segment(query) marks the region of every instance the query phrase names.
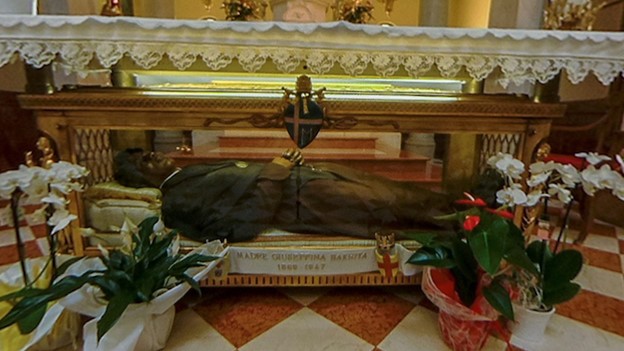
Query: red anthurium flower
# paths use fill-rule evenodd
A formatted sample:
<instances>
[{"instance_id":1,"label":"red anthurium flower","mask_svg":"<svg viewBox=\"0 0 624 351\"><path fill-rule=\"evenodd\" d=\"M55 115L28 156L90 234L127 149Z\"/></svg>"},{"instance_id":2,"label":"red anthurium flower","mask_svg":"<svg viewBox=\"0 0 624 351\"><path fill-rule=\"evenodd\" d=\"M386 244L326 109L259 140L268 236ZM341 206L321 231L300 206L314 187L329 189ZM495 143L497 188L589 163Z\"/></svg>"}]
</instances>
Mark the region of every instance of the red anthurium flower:
<instances>
[{"instance_id":1,"label":"red anthurium flower","mask_svg":"<svg viewBox=\"0 0 624 351\"><path fill-rule=\"evenodd\" d=\"M464 221L463 224L463 228L467 231L472 231L480 222L480 217L476 215L470 215L466 216Z\"/></svg>"},{"instance_id":2,"label":"red anthurium flower","mask_svg":"<svg viewBox=\"0 0 624 351\"><path fill-rule=\"evenodd\" d=\"M485 201L483 199L474 197L470 194L468 193L464 193L465 195L468 199L464 199L456 200L455 203L461 205L466 205L480 207L484 207L487 205Z\"/></svg>"},{"instance_id":3,"label":"red anthurium flower","mask_svg":"<svg viewBox=\"0 0 624 351\"><path fill-rule=\"evenodd\" d=\"M509 219L514 219L514 214L510 212L505 210L501 210L486 208L485 210L489 212L504 218Z\"/></svg>"}]
</instances>

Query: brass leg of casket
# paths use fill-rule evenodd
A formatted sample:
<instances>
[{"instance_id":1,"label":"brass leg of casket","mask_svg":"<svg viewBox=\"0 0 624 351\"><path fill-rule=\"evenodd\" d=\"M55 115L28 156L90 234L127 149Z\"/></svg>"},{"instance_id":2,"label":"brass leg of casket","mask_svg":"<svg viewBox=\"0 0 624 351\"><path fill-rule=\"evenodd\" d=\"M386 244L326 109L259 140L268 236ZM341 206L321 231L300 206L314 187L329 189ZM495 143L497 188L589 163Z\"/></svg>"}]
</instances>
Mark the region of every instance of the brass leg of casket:
<instances>
[{"instance_id":1,"label":"brass leg of casket","mask_svg":"<svg viewBox=\"0 0 624 351\"><path fill-rule=\"evenodd\" d=\"M541 103L551 103L560 101L559 92L559 88L560 84L561 74L559 74L549 81L545 83L539 83L539 82L535 84L533 101Z\"/></svg>"},{"instance_id":2,"label":"brass leg of casket","mask_svg":"<svg viewBox=\"0 0 624 351\"><path fill-rule=\"evenodd\" d=\"M47 65L40 68L35 68L25 63L25 71L27 82L25 89L27 93L36 94L51 94L55 92L54 78L51 65Z\"/></svg>"}]
</instances>

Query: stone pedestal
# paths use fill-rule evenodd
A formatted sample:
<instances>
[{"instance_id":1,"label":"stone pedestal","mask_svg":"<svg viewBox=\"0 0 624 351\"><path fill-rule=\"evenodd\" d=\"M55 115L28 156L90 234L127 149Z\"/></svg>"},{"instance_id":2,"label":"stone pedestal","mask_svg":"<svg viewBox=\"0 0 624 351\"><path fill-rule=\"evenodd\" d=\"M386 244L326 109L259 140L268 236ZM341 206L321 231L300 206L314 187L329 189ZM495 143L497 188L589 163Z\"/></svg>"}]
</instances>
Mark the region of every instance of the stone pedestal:
<instances>
[{"instance_id":1,"label":"stone pedestal","mask_svg":"<svg viewBox=\"0 0 624 351\"><path fill-rule=\"evenodd\" d=\"M409 133L404 143L404 149L407 151L412 152L418 155L427 157L433 160L436 144L434 138L434 134L426 133Z\"/></svg>"},{"instance_id":2,"label":"stone pedestal","mask_svg":"<svg viewBox=\"0 0 624 351\"><path fill-rule=\"evenodd\" d=\"M420 7L419 24L420 26L435 27L446 27L448 24L448 20L449 0L420 0Z\"/></svg>"},{"instance_id":3,"label":"stone pedestal","mask_svg":"<svg viewBox=\"0 0 624 351\"><path fill-rule=\"evenodd\" d=\"M36 15L38 2L37 0L0 0L0 14L27 14Z\"/></svg>"}]
</instances>

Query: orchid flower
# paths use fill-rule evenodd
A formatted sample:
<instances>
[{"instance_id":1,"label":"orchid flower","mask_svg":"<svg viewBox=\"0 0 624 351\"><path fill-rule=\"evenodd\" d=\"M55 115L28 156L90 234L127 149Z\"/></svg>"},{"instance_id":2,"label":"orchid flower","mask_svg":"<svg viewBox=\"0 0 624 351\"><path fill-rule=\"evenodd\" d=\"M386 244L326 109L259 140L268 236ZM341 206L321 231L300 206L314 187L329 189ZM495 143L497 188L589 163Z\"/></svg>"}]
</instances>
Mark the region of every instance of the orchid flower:
<instances>
[{"instance_id":1,"label":"orchid flower","mask_svg":"<svg viewBox=\"0 0 624 351\"><path fill-rule=\"evenodd\" d=\"M541 190L534 190L527 194L527 200L523 205L530 207L537 205L542 198L547 198L551 195L547 194L544 194Z\"/></svg>"},{"instance_id":2,"label":"orchid flower","mask_svg":"<svg viewBox=\"0 0 624 351\"><path fill-rule=\"evenodd\" d=\"M570 190L560 184L550 184L549 187L548 192L551 197L555 197L565 204L569 204L572 199L572 195Z\"/></svg>"},{"instance_id":3,"label":"orchid flower","mask_svg":"<svg viewBox=\"0 0 624 351\"><path fill-rule=\"evenodd\" d=\"M615 185L618 183L617 178L619 174L613 171L609 165L607 163L598 169L591 165L581 172L582 185L585 192L590 195L594 195L597 190L608 189L614 189Z\"/></svg>"},{"instance_id":4,"label":"orchid flower","mask_svg":"<svg viewBox=\"0 0 624 351\"><path fill-rule=\"evenodd\" d=\"M56 209L53 214L48 221L48 225L53 226L51 233L52 235L62 230L68 226L72 220L76 220L78 216L71 214L67 209L63 208L61 209Z\"/></svg>"},{"instance_id":5,"label":"orchid flower","mask_svg":"<svg viewBox=\"0 0 624 351\"><path fill-rule=\"evenodd\" d=\"M131 221L128 217L126 217L122 226L120 230L122 241L122 245L120 251L127 253L132 253L133 247L133 236L137 234L139 229L137 225Z\"/></svg>"},{"instance_id":6,"label":"orchid flower","mask_svg":"<svg viewBox=\"0 0 624 351\"><path fill-rule=\"evenodd\" d=\"M497 202L507 207L511 207L524 204L527 200L527 196L521 188L520 184L515 183L510 186L506 187L496 192Z\"/></svg>"},{"instance_id":7,"label":"orchid flower","mask_svg":"<svg viewBox=\"0 0 624 351\"><path fill-rule=\"evenodd\" d=\"M611 158L605 155L601 155L597 153L593 152L585 153L586 152L582 152L580 153L576 153L574 156L585 159L588 163L592 165L596 165L604 161L609 161L612 159Z\"/></svg>"},{"instance_id":8,"label":"orchid flower","mask_svg":"<svg viewBox=\"0 0 624 351\"><path fill-rule=\"evenodd\" d=\"M0 198L5 199L9 199L14 191L18 188L20 182L20 178L21 172L17 170L8 171L0 174Z\"/></svg>"},{"instance_id":9,"label":"orchid flower","mask_svg":"<svg viewBox=\"0 0 624 351\"><path fill-rule=\"evenodd\" d=\"M581 180L578 170L574 166L567 164L563 164L555 163L555 168L559 175L561 180L567 187L572 188L576 186Z\"/></svg>"},{"instance_id":10,"label":"orchid flower","mask_svg":"<svg viewBox=\"0 0 624 351\"><path fill-rule=\"evenodd\" d=\"M522 175L525 170L525 165L520 160L513 158L513 156L509 154L499 152L497 155L490 157L487 162L491 167L497 170L511 179L521 179Z\"/></svg>"}]
</instances>

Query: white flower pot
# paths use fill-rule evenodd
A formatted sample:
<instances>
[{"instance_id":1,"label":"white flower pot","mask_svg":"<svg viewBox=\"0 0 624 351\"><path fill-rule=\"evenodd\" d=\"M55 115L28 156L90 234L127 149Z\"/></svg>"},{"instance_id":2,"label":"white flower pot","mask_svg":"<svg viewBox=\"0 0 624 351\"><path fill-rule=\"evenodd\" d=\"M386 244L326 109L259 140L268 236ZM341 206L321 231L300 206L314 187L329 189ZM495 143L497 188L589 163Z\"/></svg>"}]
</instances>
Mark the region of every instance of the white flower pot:
<instances>
[{"instance_id":1,"label":"white flower pot","mask_svg":"<svg viewBox=\"0 0 624 351\"><path fill-rule=\"evenodd\" d=\"M85 336L84 339L84 350L111 351L123 350L132 351L155 351L164 349L172 328L175 316L175 306L170 306L165 312L158 314L153 312L148 303L130 305L128 308L116 323L98 343L96 339L96 326L97 320L93 320L85 324L83 332Z\"/></svg>"},{"instance_id":2,"label":"white flower pot","mask_svg":"<svg viewBox=\"0 0 624 351\"><path fill-rule=\"evenodd\" d=\"M273 14L273 21L296 22L325 22L327 10L334 1L330 0L273 0L269 1Z\"/></svg>"},{"instance_id":3,"label":"white flower pot","mask_svg":"<svg viewBox=\"0 0 624 351\"><path fill-rule=\"evenodd\" d=\"M37 15L37 0L0 0L0 14L26 14Z\"/></svg>"},{"instance_id":4,"label":"white flower pot","mask_svg":"<svg viewBox=\"0 0 624 351\"><path fill-rule=\"evenodd\" d=\"M556 308L552 308L549 312L534 311L518 305L514 305L515 322L510 321L508 326L512 334L512 344L526 350L536 349L542 341L548 324Z\"/></svg>"},{"instance_id":5,"label":"white flower pot","mask_svg":"<svg viewBox=\"0 0 624 351\"><path fill-rule=\"evenodd\" d=\"M168 310L161 314L151 314L146 321L145 327L136 346L135 351L155 351L164 349L172 329L175 316L175 307L171 306Z\"/></svg>"}]
</instances>

